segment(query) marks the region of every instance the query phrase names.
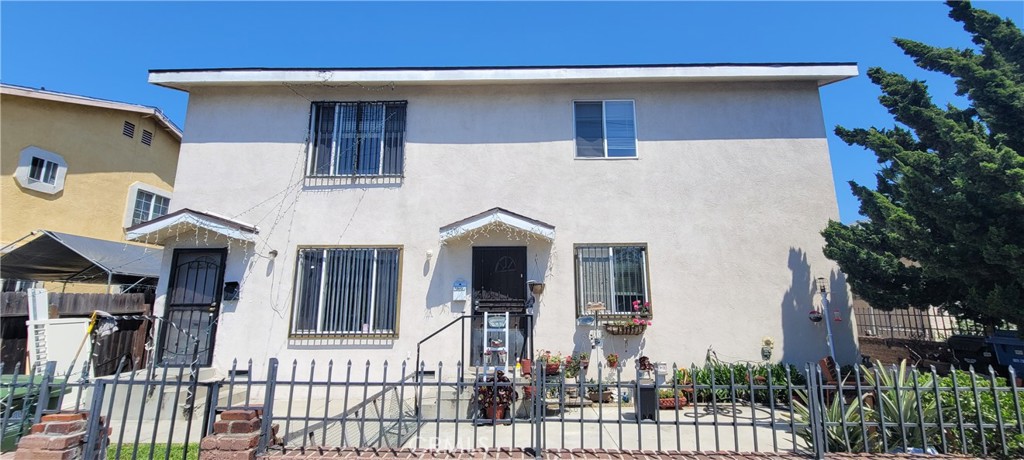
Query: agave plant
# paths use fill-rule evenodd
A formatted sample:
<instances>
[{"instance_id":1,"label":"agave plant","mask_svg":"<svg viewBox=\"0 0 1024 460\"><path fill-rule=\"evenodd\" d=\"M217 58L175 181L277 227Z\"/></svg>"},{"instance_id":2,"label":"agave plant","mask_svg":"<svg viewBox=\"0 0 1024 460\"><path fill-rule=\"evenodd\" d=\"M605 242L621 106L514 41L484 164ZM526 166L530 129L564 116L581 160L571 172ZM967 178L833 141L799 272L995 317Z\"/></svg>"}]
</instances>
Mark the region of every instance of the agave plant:
<instances>
[{"instance_id":1,"label":"agave plant","mask_svg":"<svg viewBox=\"0 0 1024 460\"><path fill-rule=\"evenodd\" d=\"M862 428L859 409L861 401L854 401L848 404L840 397L835 397L825 408L822 415L825 423L825 440L828 452L865 452L865 434ZM810 409L800 401L809 401L807 390L795 390L791 407L793 411L794 422L805 425L809 425L811 419ZM797 435L809 446L814 445L810 426L798 428Z\"/></svg>"},{"instance_id":2,"label":"agave plant","mask_svg":"<svg viewBox=\"0 0 1024 460\"><path fill-rule=\"evenodd\" d=\"M862 368L863 376L869 387L871 398L863 398L864 415L870 426L878 427L869 438L870 445L876 450L890 449L903 446L924 448L925 444L935 446L941 435L939 426L925 426L939 422L939 416L935 399L928 396L935 383L930 375L918 375L917 370L908 370L906 359L898 365L886 368L880 362L872 369ZM896 424L896 426L884 426L887 424Z\"/></svg>"}]
</instances>

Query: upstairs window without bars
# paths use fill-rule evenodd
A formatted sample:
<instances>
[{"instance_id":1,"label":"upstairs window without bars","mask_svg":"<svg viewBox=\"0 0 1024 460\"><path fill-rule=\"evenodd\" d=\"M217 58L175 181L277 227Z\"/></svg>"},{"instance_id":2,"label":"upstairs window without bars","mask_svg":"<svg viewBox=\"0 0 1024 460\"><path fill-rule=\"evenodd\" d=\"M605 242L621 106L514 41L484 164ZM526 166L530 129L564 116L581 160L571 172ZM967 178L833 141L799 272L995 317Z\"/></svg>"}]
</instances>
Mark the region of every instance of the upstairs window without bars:
<instances>
[{"instance_id":1,"label":"upstairs window without bars","mask_svg":"<svg viewBox=\"0 0 1024 460\"><path fill-rule=\"evenodd\" d=\"M575 248L575 256L577 291L577 313L582 316L589 314L584 309L589 302L602 302L606 308L603 314L611 315L620 314L627 315L633 313L633 301L644 303L649 300L646 252L646 245L580 245Z\"/></svg>"},{"instance_id":2,"label":"upstairs window without bars","mask_svg":"<svg viewBox=\"0 0 1024 460\"><path fill-rule=\"evenodd\" d=\"M53 185L56 183L56 178L59 167L57 163L37 157L32 157L29 172L29 179Z\"/></svg>"},{"instance_id":3,"label":"upstairs window without bars","mask_svg":"<svg viewBox=\"0 0 1024 460\"><path fill-rule=\"evenodd\" d=\"M166 214L169 207L169 198L142 190L139 190L136 195L135 204L132 217L132 225L148 221Z\"/></svg>"},{"instance_id":4,"label":"upstairs window without bars","mask_svg":"<svg viewBox=\"0 0 1024 460\"><path fill-rule=\"evenodd\" d=\"M135 124L125 120L123 127L123 132L122 130L123 135L130 138L134 138Z\"/></svg>"},{"instance_id":5,"label":"upstairs window without bars","mask_svg":"<svg viewBox=\"0 0 1024 460\"><path fill-rule=\"evenodd\" d=\"M634 102L630 100L610 100L606 101L574 101L576 158L633 158L637 157L635 115Z\"/></svg>"},{"instance_id":6,"label":"upstairs window without bars","mask_svg":"<svg viewBox=\"0 0 1024 460\"><path fill-rule=\"evenodd\" d=\"M364 336L397 336L399 273L401 248L307 248L299 250L296 280L296 295L292 315L292 336L309 337L339 335Z\"/></svg>"},{"instance_id":7,"label":"upstairs window without bars","mask_svg":"<svg viewBox=\"0 0 1024 460\"><path fill-rule=\"evenodd\" d=\"M402 176L404 164L404 142L406 123L406 101L392 101L388 102L316 102L312 104L310 145L307 169L307 176Z\"/></svg>"}]
</instances>

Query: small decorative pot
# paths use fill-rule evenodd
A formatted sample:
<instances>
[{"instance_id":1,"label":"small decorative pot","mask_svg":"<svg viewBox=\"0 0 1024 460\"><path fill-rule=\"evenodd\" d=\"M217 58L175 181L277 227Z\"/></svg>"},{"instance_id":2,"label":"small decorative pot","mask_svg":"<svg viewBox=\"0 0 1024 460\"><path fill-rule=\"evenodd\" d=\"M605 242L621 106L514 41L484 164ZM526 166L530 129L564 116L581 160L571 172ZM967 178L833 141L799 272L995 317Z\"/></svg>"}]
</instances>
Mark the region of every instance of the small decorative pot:
<instances>
[{"instance_id":1,"label":"small decorative pot","mask_svg":"<svg viewBox=\"0 0 1024 460\"><path fill-rule=\"evenodd\" d=\"M560 364L558 363L547 363L545 367L545 370L548 375L556 375L560 373Z\"/></svg>"}]
</instances>

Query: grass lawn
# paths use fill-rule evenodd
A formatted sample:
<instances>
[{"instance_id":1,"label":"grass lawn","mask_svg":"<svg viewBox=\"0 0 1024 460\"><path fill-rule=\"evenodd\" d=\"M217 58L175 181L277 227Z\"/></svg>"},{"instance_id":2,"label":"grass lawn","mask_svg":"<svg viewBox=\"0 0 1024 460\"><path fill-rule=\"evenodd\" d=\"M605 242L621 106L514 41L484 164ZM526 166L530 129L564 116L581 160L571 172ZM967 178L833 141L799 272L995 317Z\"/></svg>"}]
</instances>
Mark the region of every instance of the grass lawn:
<instances>
[{"instance_id":1,"label":"grass lawn","mask_svg":"<svg viewBox=\"0 0 1024 460\"><path fill-rule=\"evenodd\" d=\"M169 459L174 460L180 460L185 458L185 444L171 444L169 445L158 443L151 447L149 444L139 444L136 459L149 459L151 450L153 454L152 458L161 460L166 459L168 449L170 452ZM131 444L125 444L121 446L120 456L116 457L116 446L110 446L108 450L107 460L129 460L133 459L132 454L135 446ZM198 459L199 447L199 443L189 443L187 451L188 459Z\"/></svg>"}]
</instances>

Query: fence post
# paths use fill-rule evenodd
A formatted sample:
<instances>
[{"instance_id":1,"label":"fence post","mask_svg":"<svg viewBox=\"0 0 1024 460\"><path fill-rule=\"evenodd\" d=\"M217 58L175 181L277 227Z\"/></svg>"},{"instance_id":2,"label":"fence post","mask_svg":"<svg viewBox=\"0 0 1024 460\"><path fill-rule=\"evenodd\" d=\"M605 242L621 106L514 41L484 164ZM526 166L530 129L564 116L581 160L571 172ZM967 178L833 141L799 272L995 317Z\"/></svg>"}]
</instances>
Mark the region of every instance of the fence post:
<instances>
[{"instance_id":1,"label":"fence post","mask_svg":"<svg viewBox=\"0 0 1024 460\"><path fill-rule=\"evenodd\" d=\"M272 431L273 405L275 395L276 379L278 368L278 358L270 358L268 365L267 377L265 385L265 394L259 441L256 453L259 454L265 453L274 435Z\"/></svg>"},{"instance_id":2,"label":"fence post","mask_svg":"<svg viewBox=\"0 0 1024 460\"><path fill-rule=\"evenodd\" d=\"M825 445L827 437L825 424L822 418L823 412L823 402L818 380L820 371L816 364L811 363L807 365L808 402L808 409L810 414L809 427L812 437L812 444L814 458L818 460L824 460L826 450Z\"/></svg>"},{"instance_id":3,"label":"fence post","mask_svg":"<svg viewBox=\"0 0 1024 460\"><path fill-rule=\"evenodd\" d=\"M533 365L532 376L534 383L534 387L532 395L532 419L534 427L534 438L533 447L535 460L543 458L543 429L545 406L543 403L543 398L546 393L544 373L546 367L542 365L535 359L531 364Z\"/></svg>"},{"instance_id":4,"label":"fence post","mask_svg":"<svg viewBox=\"0 0 1024 460\"><path fill-rule=\"evenodd\" d=\"M39 390L36 409L32 421L33 424L39 424L44 411L47 407L49 400L50 387L51 387L56 369L56 361L48 361L45 368L42 381L40 385Z\"/></svg>"},{"instance_id":5,"label":"fence post","mask_svg":"<svg viewBox=\"0 0 1024 460\"><path fill-rule=\"evenodd\" d=\"M93 383L93 392L90 403L88 419L87 421L83 459L90 460L105 458L106 454L103 450L102 443L97 442L100 435L100 430L103 429L102 416L102 409L105 392L106 381L96 379Z\"/></svg>"}]
</instances>

